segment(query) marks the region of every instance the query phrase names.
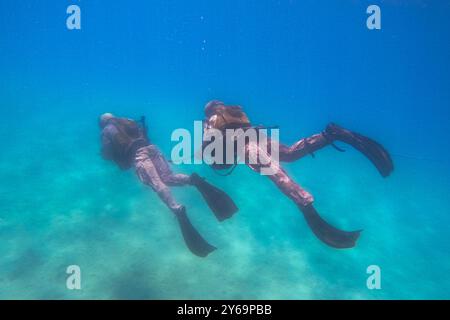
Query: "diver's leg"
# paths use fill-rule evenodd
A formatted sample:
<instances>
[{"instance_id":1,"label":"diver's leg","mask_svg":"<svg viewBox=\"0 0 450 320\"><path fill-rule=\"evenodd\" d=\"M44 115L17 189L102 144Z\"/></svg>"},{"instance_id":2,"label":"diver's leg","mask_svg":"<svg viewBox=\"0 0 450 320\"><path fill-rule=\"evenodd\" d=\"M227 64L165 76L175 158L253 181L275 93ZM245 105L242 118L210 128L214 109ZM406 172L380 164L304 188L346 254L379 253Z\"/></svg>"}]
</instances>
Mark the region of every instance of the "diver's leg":
<instances>
[{"instance_id":1,"label":"diver's leg","mask_svg":"<svg viewBox=\"0 0 450 320\"><path fill-rule=\"evenodd\" d=\"M173 174L165 175L163 176L163 180L167 185L172 186L183 186L188 185L191 183L190 180L190 176L185 174L177 174L171 173Z\"/></svg>"},{"instance_id":2,"label":"diver's leg","mask_svg":"<svg viewBox=\"0 0 450 320\"><path fill-rule=\"evenodd\" d=\"M312 204L314 200L312 195L291 179L278 163L271 163L271 169L272 175L268 175L272 182L276 184L278 188L294 202L301 211L314 234L322 241L328 245L337 248L350 248L355 246L356 242L359 237L360 231L349 232L337 229L328 223L317 213ZM246 148L247 158L250 160L249 153L257 150L259 158L262 163L269 163L269 154L264 150L259 148L257 144L248 143ZM263 165L246 163L250 168L257 172L261 171Z\"/></svg>"},{"instance_id":3,"label":"diver's leg","mask_svg":"<svg viewBox=\"0 0 450 320\"><path fill-rule=\"evenodd\" d=\"M152 187L152 188L172 211L176 216L184 241L191 252L196 255L201 257L205 257L210 253L216 249L216 248L208 243L199 233L191 223L186 213L186 208L176 202L167 186L161 179L156 167L150 158L154 151L147 147L148 148L141 148L137 153L135 163L136 172L139 178L143 183Z\"/></svg>"},{"instance_id":4,"label":"diver's leg","mask_svg":"<svg viewBox=\"0 0 450 320\"><path fill-rule=\"evenodd\" d=\"M300 185L292 180L281 167L275 174L268 176L271 181L276 184L279 189L286 195L291 199L300 207L305 207L313 203L314 199L312 195L307 191L303 189Z\"/></svg>"},{"instance_id":5,"label":"diver's leg","mask_svg":"<svg viewBox=\"0 0 450 320\"><path fill-rule=\"evenodd\" d=\"M341 141L350 145L362 153L372 162L383 177L387 177L392 172L394 168L392 160L387 150L381 145L375 141L358 133L349 130L332 123L330 123L322 133L316 134L308 138L302 139L290 146L280 144L279 149L279 153L280 161L289 162L295 161L309 154L313 155L315 151L332 144L338 151L343 151L333 144L336 141Z\"/></svg>"},{"instance_id":6,"label":"diver's leg","mask_svg":"<svg viewBox=\"0 0 450 320\"><path fill-rule=\"evenodd\" d=\"M280 156L280 161L287 162L292 162L297 160L307 155L313 155L317 151L329 145L331 143L323 133L319 133L307 138L302 139L290 146L280 144L279 150Z\"/></svg>"},{"instance_id":7,"label":"diver's leg","mask_svg":"<svg viewBox=\"0 0 450 320\"><path fill-rule=\"evenodd\" d=\"M167 161L164 157L159 150L151 155L151 159L155 166L161 179L166 185L171 186L183 186L191 184L191 179L189 175L183 174L176 174L172 172Z\"/></svg>"},{"instance_id":8,"label":"diver's leg","mask_svg":"<svg viewBox=\"0 0 450 320\"><path fill-rule=\"evenodd\" d=\"M272 175L267 175L270 180L276 184L279 189L299 206L307 206L313 202L313 196L308 192L302 188L290 178L278 162L271 161L269 153L254 142L251 142L246 145L246 163L253 171L260 172L263 167L260 163L270 164ZM249 159L251 159L250 154L258 155L258 163L255 164L251 164Z\"/></svg>"},{"instance_id":9,"label":"diver's leg","mask_svg":"<svg viewBox=\"0 0 450 320\"><path fill-rule=\"evenodd\" d=\"M137 160L135 164L136 173L142 183L149 186L157 193L160 198L175 214L181 210L182 206L176 202L168 186L162 181L154 164L150 158L146 157L143 159Z\"/></svg>"}]
</instances>

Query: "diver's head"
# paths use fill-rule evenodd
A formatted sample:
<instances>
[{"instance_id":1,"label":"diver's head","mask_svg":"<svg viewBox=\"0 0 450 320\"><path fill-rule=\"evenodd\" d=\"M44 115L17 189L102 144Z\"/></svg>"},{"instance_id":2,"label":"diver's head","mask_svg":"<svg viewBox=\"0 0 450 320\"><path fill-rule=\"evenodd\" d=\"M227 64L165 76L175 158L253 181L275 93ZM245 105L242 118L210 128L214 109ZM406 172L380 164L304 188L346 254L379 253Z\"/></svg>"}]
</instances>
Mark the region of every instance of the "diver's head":
<instances>
[{"instance_id":1,"label":"diver's head","mask_svg":"<svg viewBox=\"0 0 450 320\"><path fill-rule=\"evenodd\" d=\"M216 109L221 106L223 107L225 106L223 102L218 100L212 100L205 105L204 111L205 115L209 118L210 117L214 114Z\"/></svg>"},{"instance_id":2,"label":"diver's head","mask_svg":"<svg viewBox=\"0 0 450 320\"><path fill-rule=\"evenodd\" d=\"M114 118L114 115L110 113L105 113L100 116L99 123L100 127L103 128L106 126L107 122L113 118Z\"/></svg>"}]
</instances>

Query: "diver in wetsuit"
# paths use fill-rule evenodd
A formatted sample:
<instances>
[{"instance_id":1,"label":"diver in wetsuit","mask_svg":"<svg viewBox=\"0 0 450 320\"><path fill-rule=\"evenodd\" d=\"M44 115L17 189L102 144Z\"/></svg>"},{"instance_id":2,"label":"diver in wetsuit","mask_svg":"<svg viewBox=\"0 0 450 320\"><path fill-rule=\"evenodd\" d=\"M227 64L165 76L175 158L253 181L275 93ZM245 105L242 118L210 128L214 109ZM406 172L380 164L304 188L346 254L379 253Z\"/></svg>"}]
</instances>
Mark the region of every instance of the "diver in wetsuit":
<instances>
[{"instance_id":1,"label":"diver in wetsuit","mask_svg":"<svg viewBox=\"0 0 450 320\"><path fill-rule=\"evenodd\" d=\"M259 173L269 162L274 173L267 177L276 184L278 188L296 204L303 214L308 224L316 236L325 243L336 248L347 248L354 247L361 231L346 232L332 226L319 216L313 205L313 196L290 178L279 162L293 162L307 155L313 155L318 149L331 145L340 151L344 151L333 144L337 141L345 142L364 154L375 166L383 177L387 177L393 170L393 163L388 152L379 144L371 139L331 123L321 133L302 139L290 146L279 144L279 161L272 161L269 139L268 137L267 149L261 148L259 144L252 141L245 142L245 164L253 170ZM221 131L224 137L226 129L233 129L240 128L245 131L246 129L253 128L247 116L240 106L228 106L217 100L212 100L205 107L204 134L213 129ZM250 163L250 154L257 154L260 162ZM212 163L213 168L220 169L230 168L228 165ZM203 144L204 148L211 142L207 142Z\"/></svg>"},{"instance_id":2,"label":"diver in wetsuit","mask_svg":"<svg viewBox=\"0 0 450 320\"><path fill-rule=\"evenodd\" d=\"M216 248L209 244L197 231L190 222L187 216L185 207L177 202L170 191L170 186L181 186L192 185L198 189L211 209L220 220L229 217L238 210L231 198L221 190L209 184L195 173L189 176L184 174L174 174L171 170L168 163L156 145L152 144L147 135L145 123L139 123L129 119L116 117L109 113L105 113L100 118L102 153L103 158L114 161L123 171L133 167L141 182L149 186L157 193L160 198L175 215L179 223L183 237L189 249L195 254L202 257L206 256Z\"/></svg>"}]
</instances>

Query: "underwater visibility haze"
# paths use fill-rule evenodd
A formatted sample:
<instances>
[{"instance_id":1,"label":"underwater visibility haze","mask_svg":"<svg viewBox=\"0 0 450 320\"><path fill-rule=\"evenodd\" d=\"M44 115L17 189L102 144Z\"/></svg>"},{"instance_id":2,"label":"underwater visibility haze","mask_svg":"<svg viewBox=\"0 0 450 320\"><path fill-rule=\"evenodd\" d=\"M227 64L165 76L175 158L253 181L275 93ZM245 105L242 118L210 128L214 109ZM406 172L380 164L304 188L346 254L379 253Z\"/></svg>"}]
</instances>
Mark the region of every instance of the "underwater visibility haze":
<instances>
[{"instance_id":1,"label":"underwater visibility haze","mask_svg":"<svg viewBox=\"0 0 450 320\"><path fill-rule=\"evenodd\" d=\"M449 146L450 92L450 1L411 0L349 1L278 0L104 1L62 0L22 1L4 0L0 4L0 299L450 299L450 150ZM296 181L315 196L315 207L328 222L345 230L363 230L355 248L337 250L326 245L314 236L298 208L271 182L245 166L239 166L228 176L217 175L208 165L171 165L176 173L197 173L210 183L227 192L240 210L229 219L219 223L195 187L171 188L175 198L187 208L192 223L206 239L218 249L204 258L193 255L186 247L173 214L150 188L140 183L133 169L123 170L101 157L99 116L105 112L136 119L146 116L149 136L168 160L175 142L171 141L172 130L183 128L193 131L194 120L202 120L204 104L215 98L244 108L254 124L280 127L280 139L287 144L323 131L331 121L377 140L390 152L395 170L385 179L361 153L344 143L336 143L343 153L330 146L282 167ZM81 290L67 290L67 267L73 265L81 267ZM381 12L381 29L369 30L367 6L377 4ZM69 30L66 24L70 4L80 7L81 29ZM376 265L381 272L381 288L372 290L367 287L368 267Z\"/></svg>"}]
</instances>

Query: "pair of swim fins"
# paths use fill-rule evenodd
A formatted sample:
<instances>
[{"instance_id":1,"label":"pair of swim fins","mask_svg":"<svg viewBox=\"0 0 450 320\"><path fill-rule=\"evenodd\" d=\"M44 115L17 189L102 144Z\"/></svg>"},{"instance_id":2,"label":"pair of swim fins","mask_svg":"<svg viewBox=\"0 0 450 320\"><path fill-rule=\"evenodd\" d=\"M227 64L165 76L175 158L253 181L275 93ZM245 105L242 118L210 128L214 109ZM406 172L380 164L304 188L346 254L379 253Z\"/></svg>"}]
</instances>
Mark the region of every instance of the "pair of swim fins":
<instances>
[{"instance_id":1,"label":"pair of swim fins","mask_svg":"<svg viewBox=\"0 0 450 320\"><path fill-rule=\"evenodd\" d=\"M358 133L350 131L331 122L327 127L324 133L331 143L335 141L341 141L350 145L365 155L373 164L377 169L382 177L386 177L390 175L394 168L392 160L389 154L382 145L373 140ZM331 247L340 249L345 248L351 248L355 246L362 230L352 231L343 231L329 224L321 217L312 204L305 207L299 206L309 226L315 235L323 242ZM341 151L343 149L336 148Z\"/></svg>"},{"instance_id":2,"label":"pair of swim fins","mask_svg":"<svg viewBox=\"0 0 450 320\"><path fill-rule=\"evenodd\" d=\"M210 184L195 173L191 175L191 184L197 188L209 207L213 212L218 220L222 221L229 218L238 211L238 208L232 199L222 190ZM194 254L201 257L205 257L217 248L207 242L194 227L187 216L185 207L182 207L176 214L177 219L185 242L190 251Z\"/></svg>"},{"instance_id":3,"label":"pair of swim fins","mask_svg":"<svg viewBox=\"0 0 450 320\"><path fill-rule=\"evenodd\" d=\"M354 247L360 235L361 230L355 231L344 231L332 226L322 218L311 204L305 207L300 207L309 226L315 235L323 242L331 247L341 249ZM200 257L205 257L215 250L216 248L205 240L195 228L190 221L187 215L184 207L176 214L176 215L184 240L187 246L192 253ZM221 221L227 217L231 217L238 209L234 206L236 209L232 211L228 210L222 210L222 207L215 206L211 208L218 218ZM228 202L226 206L233 207L232 202Z\"/></svg>"},{"instance_id":4,"label":"pair of swim fins","mask_svg":"<svg viewBox=\"0 0 450 320\"><path fill-rule=\"evenodd\" d=\"M335 124L329 124L324 133L331 143L335 141L341 141L350 145L365 155L374 165L382 176L387 178L394 169L393 163L389 154L380 144L369 138L362 135L343 128ZM316 237L326 244L332 247L341 249L354 247L360 235L361 230L353 231L343 231L331 225L321 217L312 204L305 206L298 206L304 216L306 221ZM191 184L197 188L219 221L229 218L239 210L231 198L223 191L213 186L196 174L191 175ZM188 247L193 253L199 256L204 257L216 249L205 240L191 224L184 209L177 217L183 236Z\"/></svg>"}]
</instances>

